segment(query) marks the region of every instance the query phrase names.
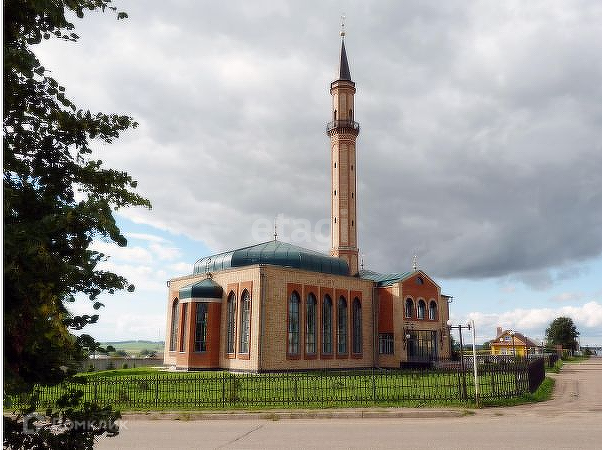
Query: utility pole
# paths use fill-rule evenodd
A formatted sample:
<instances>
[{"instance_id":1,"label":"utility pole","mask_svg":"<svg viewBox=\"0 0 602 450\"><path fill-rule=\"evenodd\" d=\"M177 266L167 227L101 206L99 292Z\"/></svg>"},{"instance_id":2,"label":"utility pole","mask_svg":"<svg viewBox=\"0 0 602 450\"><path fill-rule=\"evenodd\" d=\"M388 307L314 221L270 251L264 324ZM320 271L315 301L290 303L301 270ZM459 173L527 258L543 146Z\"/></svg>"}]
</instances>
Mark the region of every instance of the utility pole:
<instances>
[{"instance_id":1,"label":"utility pole","mask_svg":"<svg viewBox=\"0 0 602 450\"><path fill-rule=\"evenodd\" d=\"M471 330L471 324L463 325L457 325L453 326L450 319L448 322L448 327L451 331L451 329L458 329L459 333L460 349L460 357L462 377L462 399L466 401L467 397L466 378L464 357L463 350L463 346L462 329L466 329Z\"/></svg>"}]
</instances>

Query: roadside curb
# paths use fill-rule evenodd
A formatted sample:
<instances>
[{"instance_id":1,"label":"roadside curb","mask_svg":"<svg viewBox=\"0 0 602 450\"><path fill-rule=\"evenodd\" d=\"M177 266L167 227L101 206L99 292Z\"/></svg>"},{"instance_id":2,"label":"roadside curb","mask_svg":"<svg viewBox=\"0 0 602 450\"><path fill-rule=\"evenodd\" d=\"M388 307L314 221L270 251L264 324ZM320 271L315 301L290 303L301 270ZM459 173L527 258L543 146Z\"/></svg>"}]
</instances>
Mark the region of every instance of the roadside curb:
<instances>
[{"instance_id":1,"label":"roadside curb","mask_svg":"<svg viewBox=\"0 0 602 450\"><path fill-rule=\"evenodd\" d=\"M430 409L408 408L392 408L388 409L356 409L316 410L272 410L250 411L223 411L209 412L187 411L163 411L122 413L122 419L127 420L180 420L184 421L201 420L269 420L292 419L322 419L326 418L339 419L364 418L451 418L462 417L473 414L472 410L462 409Z\"/></svg>"}]
</instances>

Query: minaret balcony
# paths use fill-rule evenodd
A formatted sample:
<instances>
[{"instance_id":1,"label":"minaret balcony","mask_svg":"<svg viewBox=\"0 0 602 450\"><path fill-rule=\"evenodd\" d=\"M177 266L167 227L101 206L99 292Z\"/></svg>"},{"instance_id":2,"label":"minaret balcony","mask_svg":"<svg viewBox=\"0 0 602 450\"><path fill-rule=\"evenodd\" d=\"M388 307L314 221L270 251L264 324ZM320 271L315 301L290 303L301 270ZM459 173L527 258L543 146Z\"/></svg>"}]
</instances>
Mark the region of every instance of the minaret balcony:
<instances>
[{"instance_id":1,"label":"minaret balcony","mask_svg":"<svg viewBox=\"0 0 602 450\"><path fill-rule=\"evenodd\" d=\"M359 133L360 128L359 123L352 120L335 120L328 123L326 127L326 131L329 135L336 131L342 131L340 132L350 131L357 136Z\"/></svg>"}]
</instances>

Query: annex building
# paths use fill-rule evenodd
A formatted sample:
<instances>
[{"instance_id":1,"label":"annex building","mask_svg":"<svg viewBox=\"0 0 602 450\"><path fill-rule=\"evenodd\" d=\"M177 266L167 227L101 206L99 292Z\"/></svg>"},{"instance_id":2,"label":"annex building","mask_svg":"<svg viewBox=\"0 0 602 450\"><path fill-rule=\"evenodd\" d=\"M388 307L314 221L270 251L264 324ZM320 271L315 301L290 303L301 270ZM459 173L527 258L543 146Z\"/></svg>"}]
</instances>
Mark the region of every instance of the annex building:
<instances>
[{"instance_id":1,"label":"annex building","mask_svg":"<svg viewBox=\"0 0 602 450\"><path fill-rule=\"evenodd\" d=\"M418 363L449 356L448 304L450 297L443 295L437 283L424 272L415 267L409 272L384 274L360 268L358 264L356 191L356 139L361 128L355 120L354 99L356 88L351 78L342 31L342 38L338 78L329 85L332 98L331 119L326 128L330 141L331 162L330 169L332 182L331 197L331 252L327 255L284 242L274 240L205 257L196 262L192 274L171 279L168 283L166 343L164 363L180 369L220 369L252 372L336 368L398 367L407 363Z\"/></svg>"}]
</instances>

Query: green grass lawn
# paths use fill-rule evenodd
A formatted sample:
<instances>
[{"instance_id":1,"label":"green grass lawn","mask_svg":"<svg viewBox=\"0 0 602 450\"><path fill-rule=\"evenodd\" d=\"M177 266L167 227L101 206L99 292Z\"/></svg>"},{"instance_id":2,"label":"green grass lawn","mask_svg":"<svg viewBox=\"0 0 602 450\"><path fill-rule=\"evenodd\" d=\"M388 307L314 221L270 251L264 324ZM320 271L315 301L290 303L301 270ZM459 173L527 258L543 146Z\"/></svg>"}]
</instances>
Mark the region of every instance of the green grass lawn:
<instances>
[{"instance_id":1,"label":"green grass lawn","mask_svg":"<svg viewBox=\"0 0 602 450\"><path fill-rule=\"evenodd\" d=\"M82 390L85 401L97 401L123 411L170 410L302 408L318 408L368 406L474 406L474 385L471 373L466 374L466 386L467 400L462 400L463 381L458 373L442 371L417 372L407 371L379 371L325 372L261 374L236 374L220 371L190 372L170 372L144 367L83 373L67 386L40 388L40 409L51 406L59 396L68 389ZM488 404L520 398L525 392L523 381L513 373L493 373L480 377L479 389L482 402Z\"/></svg>"}]
</instances>

